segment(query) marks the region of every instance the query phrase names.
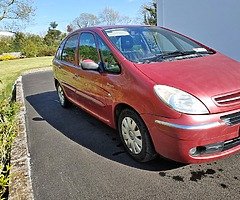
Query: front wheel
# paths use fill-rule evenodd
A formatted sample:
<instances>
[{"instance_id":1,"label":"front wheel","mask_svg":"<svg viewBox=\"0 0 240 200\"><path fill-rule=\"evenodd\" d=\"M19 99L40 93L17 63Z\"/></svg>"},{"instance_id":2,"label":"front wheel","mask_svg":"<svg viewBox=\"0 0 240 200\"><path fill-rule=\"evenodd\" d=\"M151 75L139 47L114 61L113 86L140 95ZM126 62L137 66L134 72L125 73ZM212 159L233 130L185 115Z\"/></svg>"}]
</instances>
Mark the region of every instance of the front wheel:
<instances>
[{"instance_id":1,"label":"front wheel","mask_svg":"<svg viewBox=\"0 0 240 200\"><path fill-rule=\"evenodd\" d=\"M155 158L156 157L156 153L154 148L148 131L146 126L140 116L134 111L129 109L124 109L121 113L118 120L118 128L121 139L125 148L130 155L136 160L140 162L146 162L151 160Z\"/></svg>"}]
</instances>

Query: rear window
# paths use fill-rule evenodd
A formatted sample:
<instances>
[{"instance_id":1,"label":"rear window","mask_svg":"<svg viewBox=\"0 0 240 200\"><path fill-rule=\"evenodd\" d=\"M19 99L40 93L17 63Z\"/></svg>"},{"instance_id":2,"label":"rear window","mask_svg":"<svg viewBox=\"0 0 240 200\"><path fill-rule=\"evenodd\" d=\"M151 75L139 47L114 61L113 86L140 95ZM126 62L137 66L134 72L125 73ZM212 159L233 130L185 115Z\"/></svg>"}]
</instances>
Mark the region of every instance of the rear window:
<instances>
[{"instance_id":1,"label":"rear window","mask_svg":"<svg viewBox=\"0 0 240 200\"><path fill-rule=\"evenodd\" d=\"M72 36L71 36L67 39L65 44L61 53L62 53L61 56L61 60L65 61L69 63L76 64L76 60L75 57L76 59L75 53L78 46L78 36L77 34Z\"/></svg>"}]
</instances>

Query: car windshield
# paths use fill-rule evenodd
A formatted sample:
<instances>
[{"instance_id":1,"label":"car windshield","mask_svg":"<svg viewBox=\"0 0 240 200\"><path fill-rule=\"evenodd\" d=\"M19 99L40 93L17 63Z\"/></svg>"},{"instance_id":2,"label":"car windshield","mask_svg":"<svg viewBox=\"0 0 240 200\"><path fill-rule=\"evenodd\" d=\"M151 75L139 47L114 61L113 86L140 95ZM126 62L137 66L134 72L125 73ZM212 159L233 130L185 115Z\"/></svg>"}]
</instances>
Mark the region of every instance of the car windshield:
<instances>
[{"instance_id":1,"label":"car windshield","mask_svg":"<svg viewBox=\"0 0 240 200\"><path fill-rule=\"evenodd\" d=\"M145 63L156 62L169 61L196 57L205 56L214 53L193 41L185 37L173 32L167 30L162 28L154 27L128 27L126 28L118 28L106 29L105 31L107 35L112 42L117 48L128 60L139 63Z\"/></svg>"}]
</instances>

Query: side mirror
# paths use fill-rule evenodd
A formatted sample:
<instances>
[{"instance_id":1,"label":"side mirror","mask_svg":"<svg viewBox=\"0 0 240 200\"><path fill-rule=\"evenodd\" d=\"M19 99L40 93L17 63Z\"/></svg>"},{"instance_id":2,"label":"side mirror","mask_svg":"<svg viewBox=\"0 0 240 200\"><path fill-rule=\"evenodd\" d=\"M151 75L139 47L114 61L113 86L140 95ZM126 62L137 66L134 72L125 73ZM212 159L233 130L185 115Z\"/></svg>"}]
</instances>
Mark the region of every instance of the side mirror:
<instances>
[{"instance_id":1,"label":"side mirror","mask_svg":"<svg viewBox=\"0 0 240 200\"><path fill-rule=\"evenodd\" d=\"M81 63L81 67L84 69L89 70L97 70L99 67L99 65L93 61L89 59L85 60L84 59Z\"/></svg>"}]
</instances>

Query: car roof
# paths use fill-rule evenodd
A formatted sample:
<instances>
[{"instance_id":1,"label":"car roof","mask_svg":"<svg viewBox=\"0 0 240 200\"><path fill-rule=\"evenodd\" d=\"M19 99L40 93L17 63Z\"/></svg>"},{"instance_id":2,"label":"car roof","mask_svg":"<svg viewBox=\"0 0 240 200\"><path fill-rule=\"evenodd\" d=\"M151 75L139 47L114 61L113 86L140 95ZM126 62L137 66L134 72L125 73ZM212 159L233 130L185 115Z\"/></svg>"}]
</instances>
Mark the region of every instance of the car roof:
<instances>
[{"instance_id":1,"label":"car roof","mask_svg":"<svg viewBox=\"0 0 240 200\"><path fill-rule=\"evenodd\" d=\"M74 31L73 30L73 34L75 32L84 31L103 30L109 29L122 28L126 28L141 27L155 27L157 26L145 25L112 25L110 26L101 26L87 27L78 29Z\"/></svg>"}]
</instances>

